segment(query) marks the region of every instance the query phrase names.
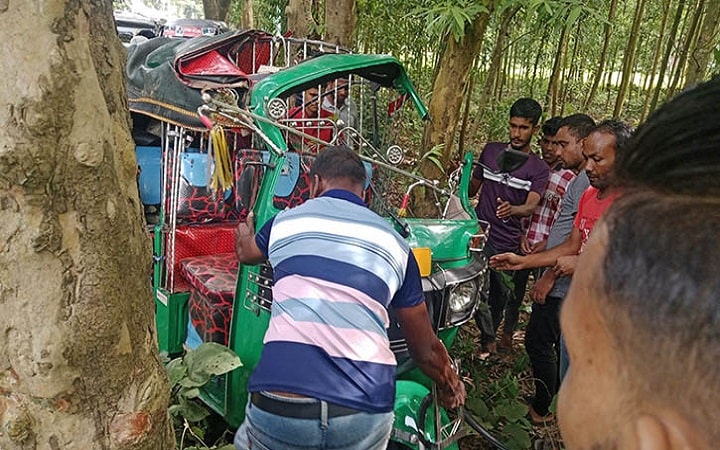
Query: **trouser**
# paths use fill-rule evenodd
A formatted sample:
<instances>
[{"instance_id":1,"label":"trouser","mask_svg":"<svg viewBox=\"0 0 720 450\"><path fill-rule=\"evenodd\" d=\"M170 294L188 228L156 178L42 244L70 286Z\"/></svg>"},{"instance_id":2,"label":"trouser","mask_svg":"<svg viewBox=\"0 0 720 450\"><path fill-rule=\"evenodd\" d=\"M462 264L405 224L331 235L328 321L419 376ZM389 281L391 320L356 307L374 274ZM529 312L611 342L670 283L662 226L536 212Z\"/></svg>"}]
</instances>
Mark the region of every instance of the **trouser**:
<instances>
[{"instance_id":1,"label":"trouser","mask_svg":"<svg viewBox=\"0 0 720 450\"><path fill-rule=\"evenodd\" d=\"M488 308L478 308L475 317L476 323L481 332L481 343L486 343L495 342L497 330L503 318L504 311L509 302L514 302L514 293L503 279L505 277L514 277L514 271L498 271L490 269L489 282ZM494 254L499 253L490 244L486 244L485 249L485 253L488 259ZM515 326L517 323L517 316L515 319Z\"/></svg>"},{"instance_id":2,"label":"trouser","mask_svg":"<svg viewBox=\"0 0 720 450\"><path fill-rule=\"evenodd\" d=\"M540 415L547 415L550 404L559 387L558 370L558 356L560 332L559 313L562 299L558 297L547 296L544 304L533 303L530 319L526 330L525 341L526 350L529 357L535 382L535 394L532 407Z\"/></svg>"},{"instance_id":3,"label":"trouser","mask_svg":"<svg viewBox=\"0 0 720 450\"><path fill-rule=\"evenodd\" d=\"M377 413L358 412L334 414L334 405L311 398L291 398L270 393L262 393L265 402L278 405L272 408L273 413L261 408L267 405L256 405L253 401L249 401L246 408L246 418L235 434L234 445L239 450L301 450L322 449L345 450L384 450L387 446L393 424L393 412Z\"/></svg>"},{"instance_id":4,"label":"trouser","mask_svg":"<svg viewBox=\"0 0 720 450\"><path fill-rule=\"evenodd\" d=\"M539 269L524 269L515 271L513 276L514 286L514 295L509 298L504 310L504 323L503 330L505 334L511 334L516 330L519 319L519 312L525 297L526 289L529 277L532 272L535 280L537 280Z\"/></svg>"},{"instance_id":5,"label":"trouser","mask_svg":"<svg viewBox=\"0 0 720 450\"><path fill-rule=\"evenodd\" d=\"M561 333L560 340L560 362L559 366L560 372L559 376L560 384L564 380L570 365L569 357L563 336Z\"/></svg>"}]
</instances>

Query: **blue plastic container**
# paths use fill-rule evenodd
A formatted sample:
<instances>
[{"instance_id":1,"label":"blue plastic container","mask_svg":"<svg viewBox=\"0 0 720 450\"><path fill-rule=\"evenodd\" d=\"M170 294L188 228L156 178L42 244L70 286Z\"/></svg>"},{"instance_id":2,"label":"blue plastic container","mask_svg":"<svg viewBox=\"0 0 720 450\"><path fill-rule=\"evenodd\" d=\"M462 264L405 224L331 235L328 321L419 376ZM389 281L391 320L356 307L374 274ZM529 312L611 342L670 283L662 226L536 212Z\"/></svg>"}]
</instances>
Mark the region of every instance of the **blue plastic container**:
<instances>
[{"instance_id":1,"label":"blue plastic container","mask_svg":"<svg viewBox=\"0 0 720 450\"><path fill-rule=\"evenodd\" d=\"M141 202L146 205L156 205L161 203L161 184L162 176L161 147L149 146L136 146L136 152L137 162L140 169L138 181L139 193Z\"/></svg>"}]
</instances>

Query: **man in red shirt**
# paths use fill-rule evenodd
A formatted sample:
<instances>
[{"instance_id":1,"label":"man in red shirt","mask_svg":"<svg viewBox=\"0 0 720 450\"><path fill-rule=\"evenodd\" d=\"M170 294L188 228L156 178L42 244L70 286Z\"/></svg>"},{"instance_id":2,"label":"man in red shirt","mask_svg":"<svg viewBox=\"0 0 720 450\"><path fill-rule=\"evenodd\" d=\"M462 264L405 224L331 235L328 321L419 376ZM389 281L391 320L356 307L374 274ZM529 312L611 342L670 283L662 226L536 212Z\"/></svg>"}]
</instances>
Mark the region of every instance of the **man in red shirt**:
<instances>
[{"instance_id":1,"label":"man in red shirt","mask_svg":"<svg viewBox=\"0 0 720 450\"><path fill-rule=\"evenodd\" d=\"M297 139L290 139L290 141L300 145L299 151L317 153L324 144L316 141L319 140L329 144L333 137L333 124L331 120L322 120L332 118L333 113L325 109L320 107L319 87L310 87L304 91L302 105L297 106L290 110L288 117L288 125L311 137L309 138L304 136Z\"/></svg>"}]
</instances>

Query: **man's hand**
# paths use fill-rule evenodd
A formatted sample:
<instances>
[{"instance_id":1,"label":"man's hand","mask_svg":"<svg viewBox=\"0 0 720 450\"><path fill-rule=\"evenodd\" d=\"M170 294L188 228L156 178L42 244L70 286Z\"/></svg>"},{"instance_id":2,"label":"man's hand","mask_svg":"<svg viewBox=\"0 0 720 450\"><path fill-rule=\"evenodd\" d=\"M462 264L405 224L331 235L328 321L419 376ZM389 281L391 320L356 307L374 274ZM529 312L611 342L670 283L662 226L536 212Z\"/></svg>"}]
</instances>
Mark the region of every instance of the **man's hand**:
<instances>
[{"instance_id":1,"label":"man's hand","mask_svg":"<svg viewBox=\"0 0 720 450\"><path fill-rule=\"evenodd\" d=\"M438 402L443 408L450 409L458 408L465 403L467 394L464 384L457 375L450 385L446 387L442 387L438 386Z\"/></svg>"},{"instance_id":2,"label":"man's hand","mask_svg":"<svg viewBox=\"0 0 720 450\"><path fill-rule=\"evenodd\" d=\"M525 257L514 253L509 252L495 255L491 257L489 263L492 268L498 270L518 270L525 269L524 263Z\"/></svg>"},{"instance_id":3,"label":"man's hand","mask_svg":"<svg viewBox=\"0 0 720 450\"><path fill-rule=\"evenodd\" d=\"M521 235L520 242L520 247L519 245L520 251L524 254L528 254L532 252L532 248L526 235Z\"/></svg>"},{"instance_id":4,"label":"man's hand","mask_svg":"<svg viewBox=\"0 0 720 450\"><path fill-rule=\"evenodd\" d=\"M543 240L533 245L530 253L539 253L545 251L547 246L547 240Z\"/></svg>"},{"instance_id":5,"label":"man's hand","mask_svg":"<svg viewBox=\"0 0 720 450\"><path fill-rule=\"evenodd\" d=\"M242 236L251 236L255 234L254 216L253 212L250 212L247 217L245 222L240 222L236 230L236 239Z\"/></svg>"},{"instance_id":6,"label":"man's hand","mask_svg":"<svg viewBox=\"0 0 720 450\"><path fill-rule=\"evenodd\" d=\"M499 196L496 200L498 205L496 209L496 215L499 219L504 220L509 218L512 214L512 205L507 201L502 200Z\"/></svg>"},{"instance_id":7,"label":"man's hand","mask_svg":"<svg viewBox=\"0 0 720 450\"><path fill-rule=\"evenodd\" d=\"M543 274L534 284L530 291L530 296L533 301L538 304L545 304L546 298L549 293L552 289L556 278L551 270L546 270Z\"/></svg>"},{"instance_id":8,"label":"man's hand","mask_svg":"<svg viewBox=\"0 0 720 450\"><path fill-rule=\"evenodd\" d=\"M554 267L553 266L553 271L557 277L564 276L569 276L573 275L577 259L577 255L573 255L571 256L564 256L558 257L557 261Z\"/></svg>"}]
</instances>

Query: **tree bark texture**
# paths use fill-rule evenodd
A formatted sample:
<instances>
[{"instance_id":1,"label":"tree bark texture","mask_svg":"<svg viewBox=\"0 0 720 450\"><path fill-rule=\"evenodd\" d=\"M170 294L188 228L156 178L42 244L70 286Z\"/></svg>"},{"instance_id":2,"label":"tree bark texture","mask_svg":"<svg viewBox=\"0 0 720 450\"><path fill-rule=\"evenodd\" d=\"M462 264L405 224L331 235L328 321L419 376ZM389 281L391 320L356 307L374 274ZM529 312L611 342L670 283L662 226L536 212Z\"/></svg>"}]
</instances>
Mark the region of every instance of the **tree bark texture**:
<instances>
[{"instance_id":1,"label":"tree bark texture","mask_svg":"<svg viewBox=\"0 0 720 450\"><path fill-rule=\"evenodd\" d=\"M629 38L625 50L623 58L623 65L621 82L619 87L614 109L613 117L620 117L630 84L634 76L634 63L635 55L640 35L640 27L644 11L645 0L638 0L636 6L633 22Z\"/></svg>"},{"instance_id":2,"label":"tree bark texture","mask_svg":"<svg viewBox=\"0 0 720 450\"><path fill-rule=\"evenodd\" d=\"M323 40L348 48L353 48L353 40L357 19L357 8L355 0L325 0L325 39Z\"/></svg>"},{"instance_id":3,"label":"tree bark texture","mask_svg":"<svg viewBox=\"0 0 720 450\"><path fill-rule=\"evenodd\" d=\"M251 0L242 0L242 7L241 28L246 29L251 29L255 28L254 24L254 20L253 1Z\"/></svg>"},{"instance_id":4,"label":"tree bark texture","mask_svg":"<svg viewBox=\"0 0 720 450\"><path fill-rule=\"evenodd\" d=\"M215 20L225 21L231 4L231 0L203 0L203 9L205 18Z\"/></svg>"},{"instance_id":5,"label":"tree bark texture","mask_svg":"<svg viewBox=\"0 0 720 450\"><path fill-rule=\"evenodd\" d=\"M290 0L286 8L287 23L288 31L290 31L294 37L303 38L311 36L315 31L318 25L313 17L312 13L313 1L311 0Z\"/></svg>"},{"instance_id":6,"label":"tree bark texture","mask_svg":"<svg viewBox=\"0 0 720 450\"><path fill-rule=\"evenodd\" d=\"M468 80L468 75L478 52L489 21L489 14L483 13L478 15L467 29L465 35L459 42L449 37L439 60L437 73L434 79L431 99L428 107L431 119L425 126L421 148L426 152L438 144L443 144L441 162L445 166L450 162L466 84ZM420 169L427 178L442 178L445 174L439 172L438 168L429 162L424 162Z\"/></svg>"},{"instance_id":7,"label":"tree bark texture","mask_svg":"<svg viewBox=\"0 0 720 450\"><path fill-rule=\"evenodd\" d=\"M4 450L172 449L175 445L167 411L169 392L165 371L157 355L153 299L149 282L151 254L149 239L145 231L136 183L137 166L129 130L129 116L123 78L125 52L116 36L110 2L79 0L46 0L31 2L1 2L0 23L6 36L0 43L6 63L0 66L3 82L0 110L0 299L4 312L0 317L0 446Z\"/></svg>"},{"instance_id":8,"label":"tree bark texture","mask_svg":"<svg viewBox=\"0 0 720 450\"><path fill-rule=\"evenodd\" d=\"M707 0L705 10L705 16L702 23L702 27L696 43L688 60L685 81L685 86L688 87L698 83L704 79L708 66L714 43L717 43L718 24L720 20L720 0Z\"/></svg>"},{"instance_id":9,"label":"tree bark texture","mask_svg":"<svg viewBox=\"0 0 720 450\"><path fill-rule=\"evenodd\" d=\"M657 72L657 68L660 58L662 47L662 43L664 39L668 21L669 21L670 11L670 0L664 0L663 5L663 14L661 22L661 26L657 40L654 48L651 68L649 74L649 79L645 91L645 96L643 104L643 108L639 120L641 123L647 117L653 92L654 92L655 76Z\"/></svg>"}]
</instances>

